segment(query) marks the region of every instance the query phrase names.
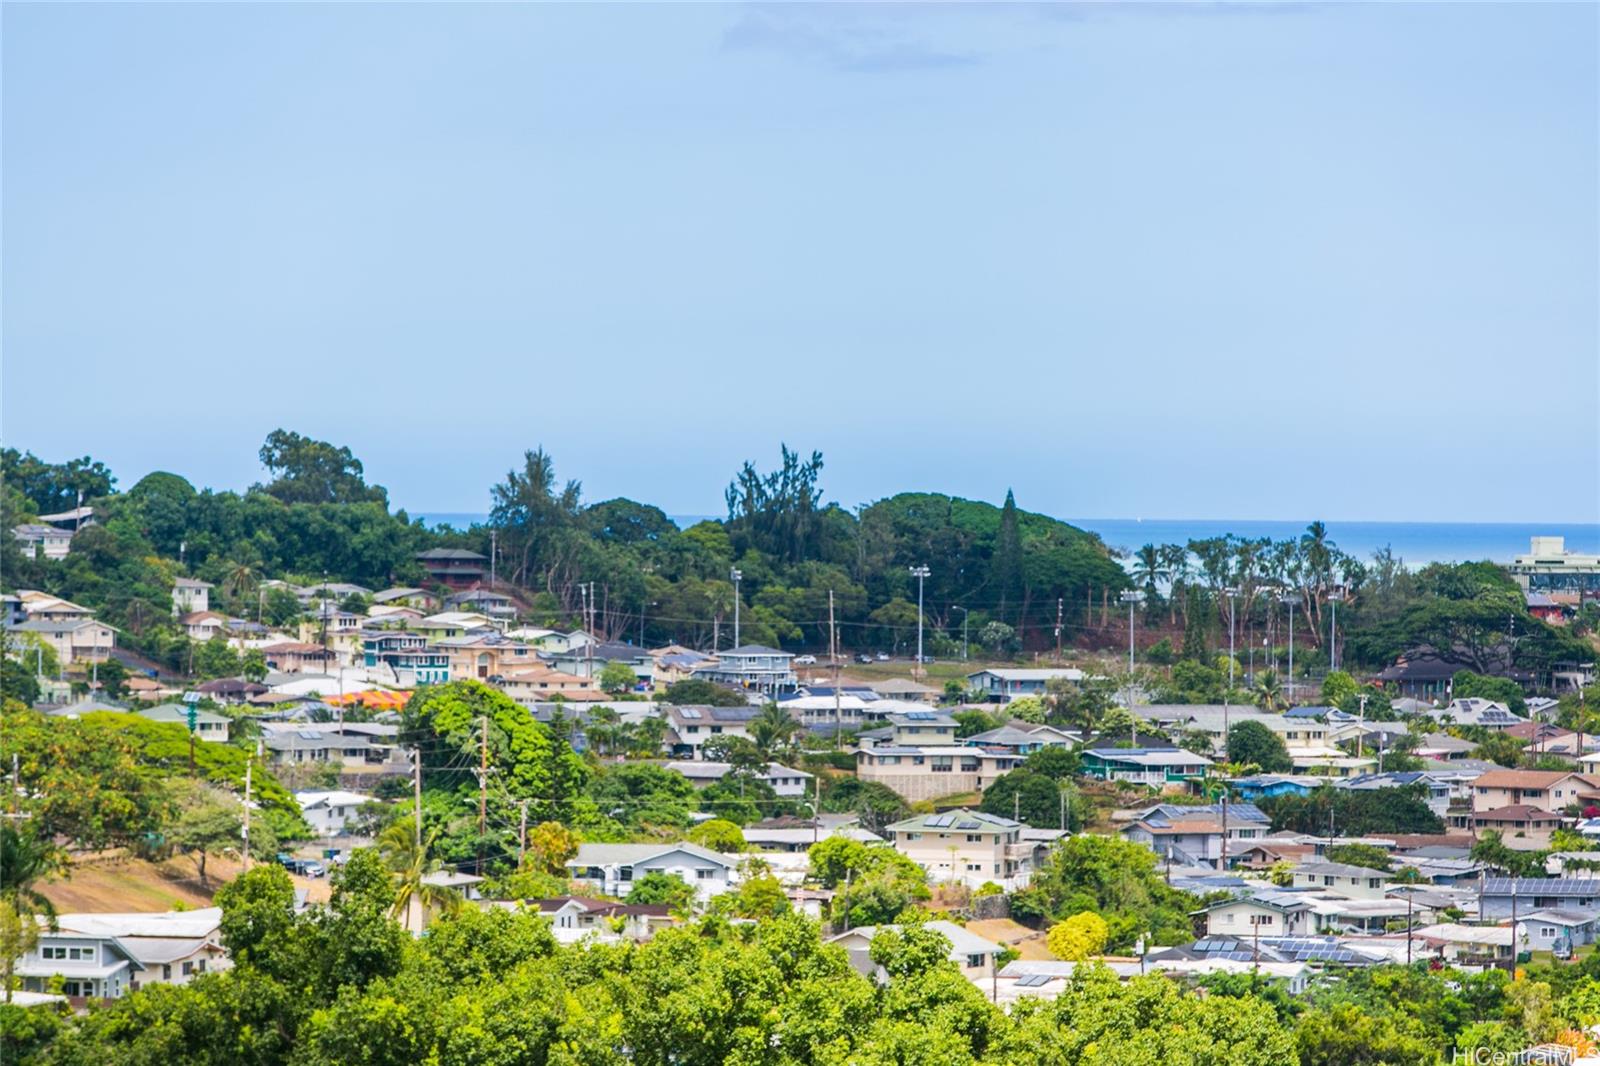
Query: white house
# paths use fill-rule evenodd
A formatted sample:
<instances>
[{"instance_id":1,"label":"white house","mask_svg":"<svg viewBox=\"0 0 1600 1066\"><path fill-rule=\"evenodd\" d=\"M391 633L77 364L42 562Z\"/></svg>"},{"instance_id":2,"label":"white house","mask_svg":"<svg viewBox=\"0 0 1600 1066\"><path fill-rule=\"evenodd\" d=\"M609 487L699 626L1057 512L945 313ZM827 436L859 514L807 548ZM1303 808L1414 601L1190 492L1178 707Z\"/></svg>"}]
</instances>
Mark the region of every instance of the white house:
<instances>
[{"instance_id":1,"label":"white house","mask_svg":"<svg viewBox=\"0 0 1600 1066\"><path fill-rule=\"evenodd\" d=\"M61 977L66 996L84 999L115 999L147 983L186 983L197 975L227 968L230 964L219 938L221 910L214 907L181 912L153 913L95 913L58 915L56 930L41 929L37 946L20 957L15 971L25 990L44 993L54 978Z\"/></svg>"},{"instance_id":2,"label":"white house","mask_svg":"<svg viewBox=\"0 0 1600 1066\"><path fill-rule=\"evenodd\" d=\"M648 873L657 872L679 877L694 889L701 904L731 887L738 864L734 858L688 842L664 844L580 844L577 854L565 864L571 879L605 895L626 897L634 882Z\"/></svg>"},{"instance_id":3,"label":"white house","mask_svg":"<svg viewBox=\"0 0 1600 1066\"><path fill-rule=\"evenodd\" d=\"M923 923L922 928L940 934L950 941L949 960L956 963L969 979L985 981L993 977L996 957L1004 951L1001 945L978 935L955 923L942 920L934 920ZM852 965L863 973L878 974L877 968L870 959L869 950L872 941L880 931L899 930L900 926L864 926L830 937L827 942L844 948L851 957Z\"/></svg>"},{"instance_id":4,"label":"white house","mask_svg":"<svg viewBox=\"0 0 1600 1066\"><path fill-rule=\"evenodd\" d=\"M704 757L701 750L706 742L717 736L739 737L750 740L749 724L760 714L755 707L721 707L705 705L667 705L665 709L669 728L664 742L669 752L675 757L699 760Z\"/></svg>"},{"instance_id":5,"label":"white house","mask_svg":"<svg viewBox=\"0 0 1600 1066\"><path fill-rule=\"evenodd\" d=\"M1081 682L1085 677L1084 671L1073 668L1054 668L1024 669L994 668L969 674L966 679L968 688L982 693L988 699L1006 702L1017 697L1042 695L1051 681Z\"/></svg>"},{"instance_id":6,"label":"white house","mask_svg":"<svg viewBox=\"0 0 1600 1066\"><path fill-rule=\"evenodd\" d=\"M209 592L213 586L203 581L186 577L180 577L175 580L172 596L174 617L199 612L209 611Z\"/></svg>"},{"instance_id":7,"label":"white house","mask_svg":"<svg viewBox=\"0 0 1600 1066\"><path fill-rule=\"evenodd\" d=\"M1246 937L1277 936L1298 936L1312 932L1312 907L1300 892L1259 892L1253 896L1221 900L1193 913L1205 915L1207 935L1228 935Z\"/></svg>"},{"instance_id":8,"label":"white house","mask_svg":"<svg viewBox=\"0 0 1600 1066\"><path fill-rule=\"evenodd\" d=\"M218 743L227 743L232 721L225 716L194 707L195 733L198 739ZM188 705L179 703L165 703L137 712L140 716L153 721L179 724L188 730L188 717L191 709Z\"/></svg>"},{"instance_id":9,"label":"white house","mask_svg":"<svg viewBox=\"0 0 1600 1066\"><path fill-rule=\"evenodd\" d=\"M39 523L28 523L13 527L12 534L21 545L24 556L52 560L64 559L69 553L74 532Z\"/></svg>"},{"instance_id":10,"label":"white house","mask_svg":"<svg viewBox=\"0 0 1600 1066\"><path fill-rule=\"evenodd\" d=\"M793 688L798 682L792 667L793 654L758 645L745 645L740 647L718 652L716 660L693 670L693 677L717 683L771 693Z\"/></svg>"},{"instance_id":11,"label":"white house","mask_svg":"<svg viewBox=\"0 0 1600 1066\"><path fill-rule=\"evenodd\" d=\"M885 826L884 833L895 849L920 865L932 880L961 882L975 888L991 880L1006 889L1025 886L1039 848L1035 843L1022 840L1023 823L1005 817L972 810L957 810L916 816Z\"/></svg>"},{"instance_id":12,"label":"white house","mask_svg":"<svg viewBox=\"0 0 1600 1066\"><path fill-rule=\"evenodd\" d=\"M307 822L318 836L335 836L344 832L348 825L356 821L362 806L375 800L371 795L343 790L319 791L296 791L295 797Z\"/></svg>"},{"instance_id":13,"label":"white house","mask_svg":"<svg viewBox=\"0 0 1600 1066\"><path fill-rule=\"evenodd\" d=\"M789 768L772 761L756 779L770 786L780 798L798 798L807 796L810 792L813 775L805 771ZM705 761L674 761L666 764L665 769L675 771L689 778L696 787L705 788L722 780L732 769L732 763Z\"/></svg>"},{"instance_id":14,"label":"white house","mask_svg":"<svg viewBox=\"0 0 1600 1066\"><path fill-rule=\"evenodd\" d=\"M1381 899L1385 897L1388 883L1394 878L1390 872L1355 865L1324 861L1302 862L1293 870L1293 884L1296 889L1321 889L1339 893L1352 898L1365 899Z\"/></svg>"}]
</instances>

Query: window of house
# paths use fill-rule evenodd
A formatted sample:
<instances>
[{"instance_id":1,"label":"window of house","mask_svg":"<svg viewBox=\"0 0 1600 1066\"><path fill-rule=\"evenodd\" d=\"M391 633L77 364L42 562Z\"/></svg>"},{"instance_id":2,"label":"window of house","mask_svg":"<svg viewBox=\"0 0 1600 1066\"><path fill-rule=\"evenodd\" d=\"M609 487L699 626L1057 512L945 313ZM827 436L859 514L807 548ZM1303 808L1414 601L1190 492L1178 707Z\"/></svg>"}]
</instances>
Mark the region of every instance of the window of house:
<instances>
[{"instance_id":1,"label":"window of house","mask_svg":"<svg viewBox=\"0 0 1600 1066\"><path fill-rule=\"evenodd\" d=\"M1540 929L1540 936L1547 939L1553 939L1557 934L1556 928L1552 926L1542 926Z\"/></svg>"},{"instance_id":2,"label":"window of house","mask_svg":"<svg viewBox=\"0 0 1600 1066\"><path fill-rule=\"evenodd\" d=\"M723 733L723 727L719 726L713 726L709 728L713 734L719 734Z\"/></svg>"},{"instance_id":3,"label":"window of house","mask_svg":"<svg viewBox=\"0 0 1600 1066\"><path fill-rule=\"evenodd\" d=\"M185 976L191 975L194 971L193 962L186 961L181 964L181 973Z\"/></svg>"},{"instance_id":4,"label":"window of house","mask_svg":"<svg viewBox=\"0 0 1600 1066\"><path fill-rule=\"evenodd\" d=\"M980 843L984 840L981 834L976 834L970 833L966 835L966 842L975 842Z\"/></svg>"},{"instance_id":5,"label":"window of house","mask_svg":"<svg viewBox=\"0 0 1600 1066\"><path fill-rule=\"evenodd\" d=\"M162 976L163 980L170 980L172 976L171 964L163 964L162 969Z\"/></svg>"},{"instance_id":6,"label":"window of house","mask_svg":"<svg viewBox=\"0 0 1600 1066\"><path fill-rule=\"evenodd\" d=\"M716 871L712 869L697 869L696 874L698 880L709 880L714 879L716 875Z\"/></svg>"},{"instance_id":7,"label":"window of house","mask_svg":"<svg viewBox=\"0 0 1600 1066\"><path fill-rule=\"evenodd\" d=\"M973 872L981 872L982 868L982 864L978 863L969 863L967 866L967 870Z\"/></svg>"},{"instance_id":8,"label":"window of house","mask_svg":"<svg viewBox=\"0 0 1600 1066\"><path fill-rule=\"evenodd\" d=\"M967 956L966 964L968 968L981 968L984 964L985 955L981 954L972 954Z\"/></svg>"},{"instance_id":9,"label":"window of house","mask_svg":"<svg viewBox=\"0 0 1600 1066\"><path fill-rule=\"evenodd\" d=\"M633 870L631 866L619 868L619 879L623 881L631 881L633 878Z\"/></svg>"}]
</instances>

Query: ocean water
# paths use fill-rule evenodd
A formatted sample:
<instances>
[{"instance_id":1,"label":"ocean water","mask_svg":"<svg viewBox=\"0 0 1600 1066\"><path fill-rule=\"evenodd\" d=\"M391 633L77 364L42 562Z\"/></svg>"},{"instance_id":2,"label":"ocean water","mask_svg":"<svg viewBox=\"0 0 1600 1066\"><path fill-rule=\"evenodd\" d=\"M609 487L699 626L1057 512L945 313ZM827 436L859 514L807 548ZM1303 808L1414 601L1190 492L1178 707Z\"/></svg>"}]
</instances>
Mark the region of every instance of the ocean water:
<instances>
[{"instance_id":1,"label":"ocean water","mask_svg":"<svg viewBox=\"0 0 1600 1066\"><path fill-rule=\"evenodd\" d=\"M1436 562L1490 561L1504 564L1528 550L1532 536L1565 536L1568 551L1600 553L1600 524L1547 522L1507 523L1350 522L1328 520L1328 537L1342 550L1364 560L1387 546L1410 567ZM1231 533L1245 538L1281 540L1300 537L1309 521L1295 521L1066 518L1069 523L1100 535L1108 546L1131 552L1146 544L1182 543ZM487 519L483 513L422 512L410 515L431 525L450 524L461 530ZM672 520L683 528L714 515L672 515Z\"/></svg>"}]
</instances>

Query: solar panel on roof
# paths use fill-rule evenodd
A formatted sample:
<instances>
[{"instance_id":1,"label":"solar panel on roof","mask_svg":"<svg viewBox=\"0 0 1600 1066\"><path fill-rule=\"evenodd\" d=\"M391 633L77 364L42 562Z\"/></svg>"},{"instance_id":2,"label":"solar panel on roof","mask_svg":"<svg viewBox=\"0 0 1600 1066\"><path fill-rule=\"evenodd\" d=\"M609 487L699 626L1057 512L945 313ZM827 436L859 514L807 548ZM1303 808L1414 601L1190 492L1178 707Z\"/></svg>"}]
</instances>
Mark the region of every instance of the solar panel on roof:
<instances>
[{"instance_id":1,"label":"solar panel on roof","mask_svg":"<svg viewBox=\"0 0 1600 1066\"><path fill-rule=\"evenodd\" d=\"M1021 978L1016 982L1019 987L1040 987L1047 984L1052 979L1050 975L1042 974L1030 974Z\"/></svg>"},{"instance_id":2,"label":"solar panel on roof","mask_svg":"<svg viewBox=\"0 0 1600 1066\"><path fill-rule=\"evenodd\" d=\"M696 708L685 707L679 709L680 716L685 719L698 719L702 716L700 710Z\"/></svg>"},{"instance_id":3,"label":"solar panel on roof","mask_svg":"<svg viewBox=\"0 0 1600 1066\"><path fill-rule=\"evenodd\" d=\"M963 821L956 827L965 830L972 830L981 828L981 823L974 821Z\"/></svg>"}]
</instances>

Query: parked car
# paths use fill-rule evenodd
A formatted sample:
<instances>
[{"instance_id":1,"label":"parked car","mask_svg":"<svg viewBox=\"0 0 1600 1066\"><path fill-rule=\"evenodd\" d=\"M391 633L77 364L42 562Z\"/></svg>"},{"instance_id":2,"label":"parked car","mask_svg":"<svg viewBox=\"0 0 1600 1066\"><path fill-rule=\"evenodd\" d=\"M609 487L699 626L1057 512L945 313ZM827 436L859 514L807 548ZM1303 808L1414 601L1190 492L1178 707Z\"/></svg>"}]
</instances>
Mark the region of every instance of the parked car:
<instances>
[{"instance_id":1,"label":"parked car","mask_svg":"<svg viewBox=\"0 0 1600 1066\"><path fill-rule=\"evenodd\" d=\"M281 854L276 858L280 864L291 873L310 878L320 877L326 875L326 868L320 863L315 860L303 859Z\"/></svg>"},{"instance_id":2,"label":"parked car","mask_svg":"<svg viewBox=\"0 0 1600 1066\"><path fill-rule=\"evenodd\" d=\"M873 656L867 653L860 653L856 656L856 660L860 663L870 663L874 661Z\"/></svg>"},{"instance_id":3,"label":"parked car","mask_svg":"<svg viewBox=\"0 0 1600 1066\"><path fill-rule=\"evenodd\" d=\"M876 656L876 660L880 662L885 662L890 661L890 657L887 653L879 652Z\"/></svg>"},{"instance_id":4,"label":"parked car","mask_svg":"<svg viewBox=\"0 0 1600 1066\"><path fill-rule=\"evenodd\" d=\"M794 659L794 663L798 665L815 665L818 659L813 655L807 654L798 656Z\"/></svg>"}]
</instances>

